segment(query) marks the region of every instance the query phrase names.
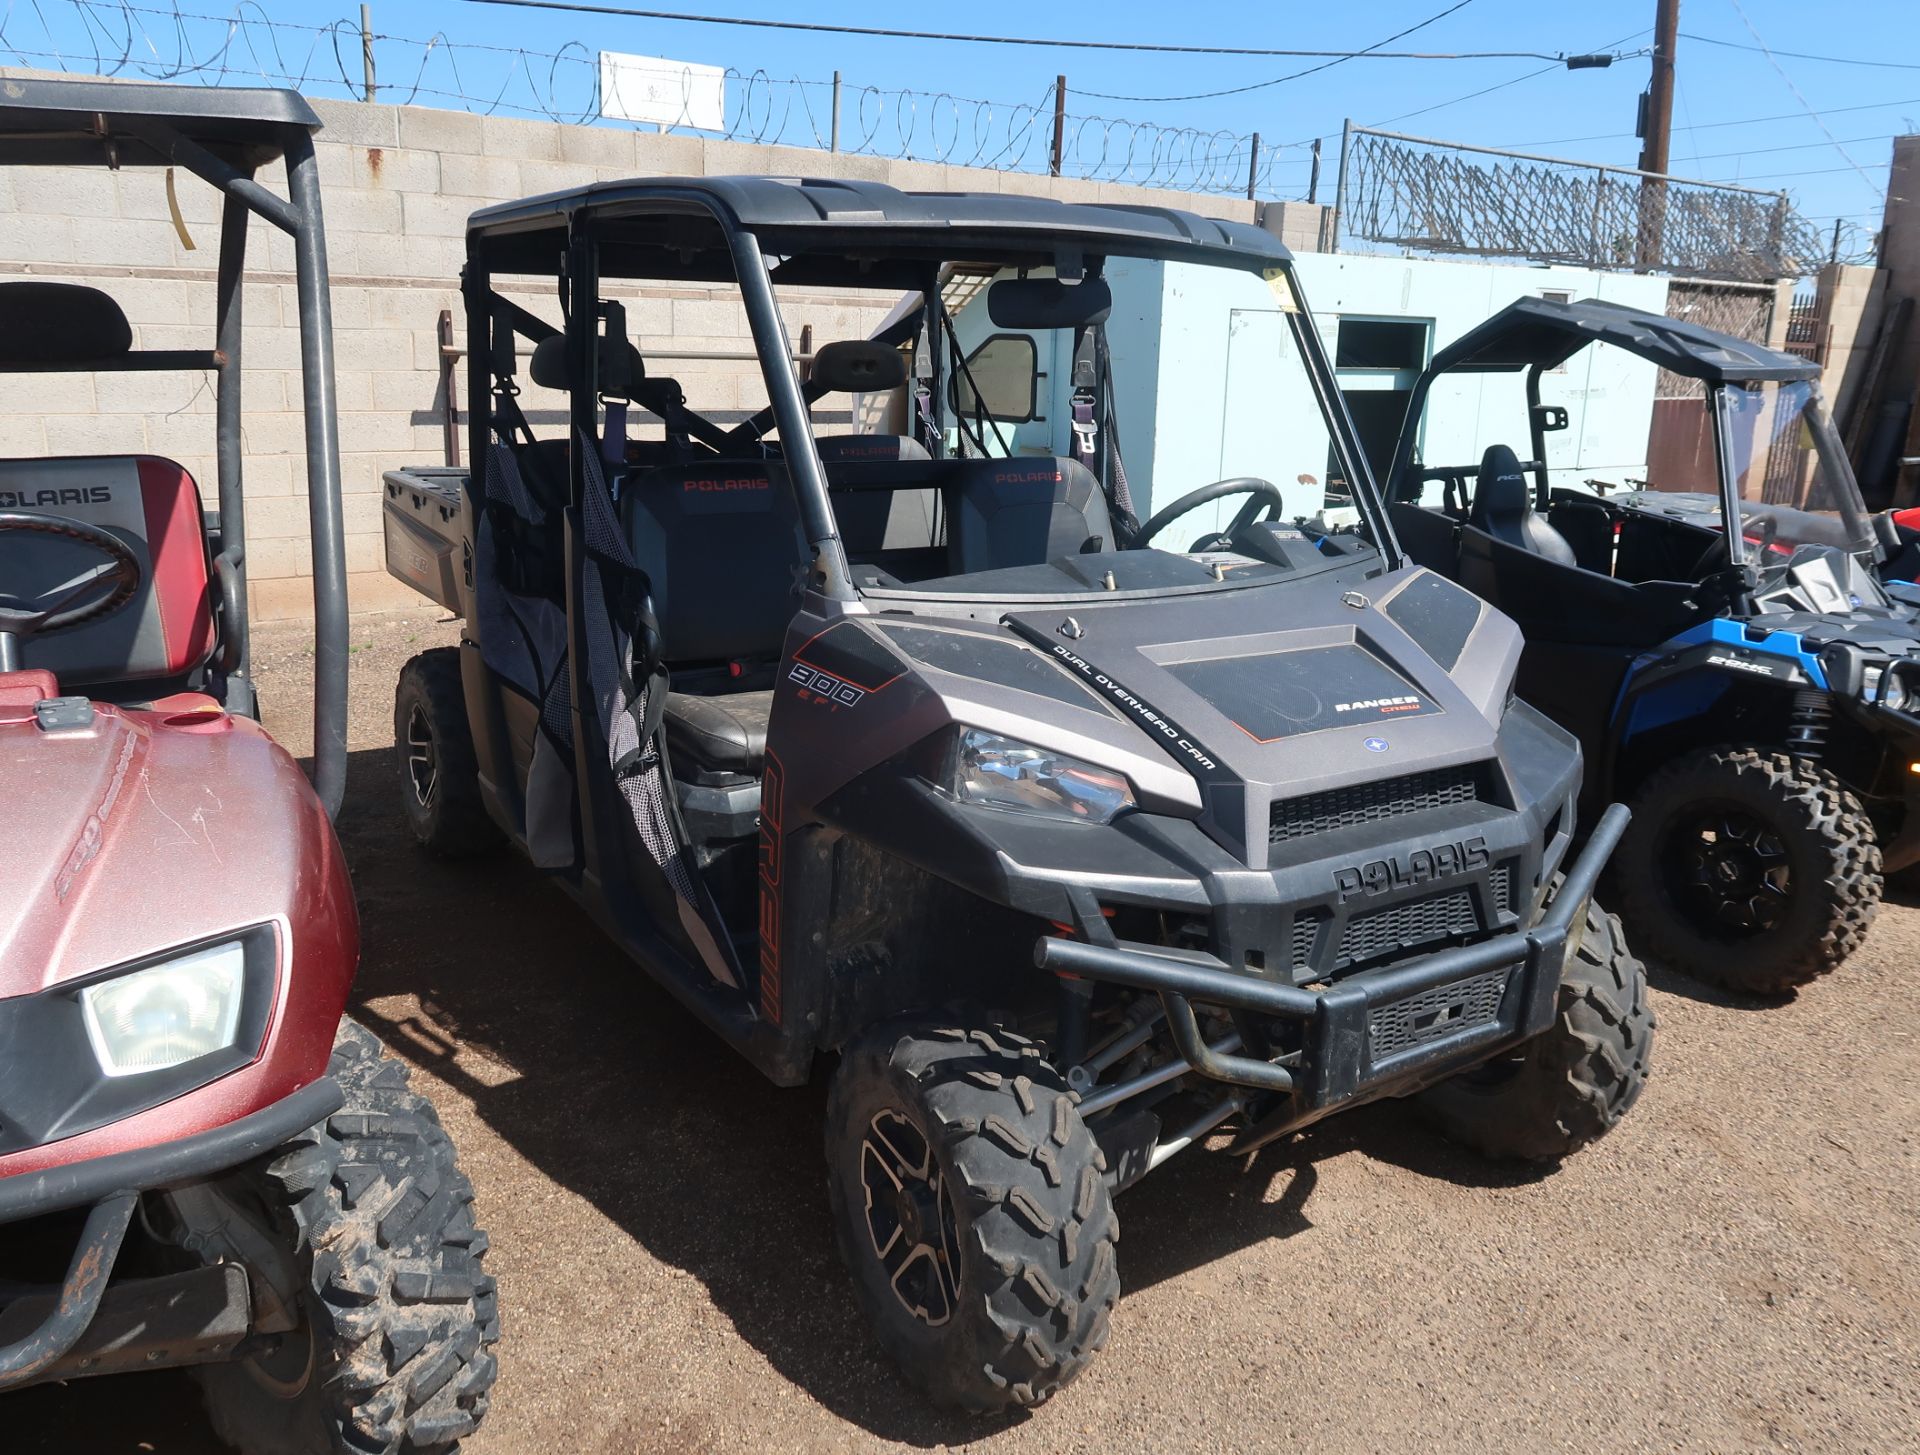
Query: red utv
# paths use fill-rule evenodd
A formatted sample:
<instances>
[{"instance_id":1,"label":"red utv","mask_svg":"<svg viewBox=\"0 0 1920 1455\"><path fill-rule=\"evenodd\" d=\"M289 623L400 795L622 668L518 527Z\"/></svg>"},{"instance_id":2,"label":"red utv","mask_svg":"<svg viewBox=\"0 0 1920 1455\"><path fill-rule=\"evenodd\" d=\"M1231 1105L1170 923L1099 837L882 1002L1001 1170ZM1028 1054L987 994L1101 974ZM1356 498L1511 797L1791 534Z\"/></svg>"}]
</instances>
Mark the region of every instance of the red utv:
<instances>
[{"instance_id":1,"label":"red utv","mask_svg":"<svg viewBox=\"0 0 1920 1455\"><path fill-rule=\"evenodd\" d=\"M128 1370L192 1366L221 1436L247 1452L448 1451L482 1418L495 1375L496 1303L466 1180L433 1111L371 1034L342 1018L359 951L353 895L331 821L344 785L347 627L329 301L311 108L294 92L9 79L0 90L0 165L167 169L201 178L223 192L211 348L142 350L118 304L94 287L31 280L0 282L0 373L194 370L213 376L219 509L210 513L187 470L155 455L0 460L0 791L11 848L0 896L0 1389ZM294 239L316 618L314 782L258 724L248 664L241 402L241 306L248 222L258 215ZM284 162L286 197L255 179Z\"/></svg>"}]
</instances>

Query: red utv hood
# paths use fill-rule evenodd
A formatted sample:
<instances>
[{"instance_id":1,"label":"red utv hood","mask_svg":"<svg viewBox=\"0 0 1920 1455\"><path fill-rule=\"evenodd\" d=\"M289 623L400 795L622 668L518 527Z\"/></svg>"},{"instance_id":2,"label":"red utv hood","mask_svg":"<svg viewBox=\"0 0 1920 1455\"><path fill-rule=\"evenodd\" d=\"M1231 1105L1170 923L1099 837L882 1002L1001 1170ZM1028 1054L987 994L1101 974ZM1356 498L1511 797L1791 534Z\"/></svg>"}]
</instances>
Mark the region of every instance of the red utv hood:
<instances>
[{"instance_id":1,"label":"red utv hood","mask_svg":"<svg viewBox=\"0 0 1920 1455\"><path fill-rule=\"evenodd\" d=\"M207 698L173 698L174 711L126 711L95 704L91 725L48 730L35 718L34 700L50 695L53 679L43 672L0 674L0 805L4 805L7 870L0 877L0 997L17 996L230 930L279 919L294 934L282 956L305 942L353 960L354 914L338 847L325 816L296 763L255 724L222 714Z\"/></svg>"}]
</instances>

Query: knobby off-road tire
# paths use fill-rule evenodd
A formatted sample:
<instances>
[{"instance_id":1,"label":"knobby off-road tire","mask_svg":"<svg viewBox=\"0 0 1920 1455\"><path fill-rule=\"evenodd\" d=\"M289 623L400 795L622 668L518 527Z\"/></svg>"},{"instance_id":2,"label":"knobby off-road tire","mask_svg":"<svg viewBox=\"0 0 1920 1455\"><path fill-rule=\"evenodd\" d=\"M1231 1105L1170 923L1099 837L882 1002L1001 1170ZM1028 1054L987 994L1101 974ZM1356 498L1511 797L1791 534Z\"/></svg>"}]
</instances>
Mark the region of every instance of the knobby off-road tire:
<instances>
[{"instance_id":1,"label":"knobby off-road tire","mask_svg":"<svg viewBox=\"0 0 1920 1455\"><path fill-rule=\"evenodd\" d=\"M474 1225L471 1184L456 1166L454 1149L430 1104L409 1089L407 1067L386 1055L374 1035L343 1020L329 1070L347 1094L341 1110L282 1149L264 1169L265 1193L284 1208L304 1281L303 1326L254 1358L197 1370L217 1433L247 1455L392 1455L452 1452L484 1417L497 1370L493 1349L500 1337L495 1283L480 1267L488 1239Z\"/></svg>"},{"instance_id":2,"label":"knobby off-road tire","mask_svg":"<svg viewBox=\"0 0 1920 1455\"><path fill-rule=\"evenodd\" d=\"M1583 934L1562 978L1554 1024L1515 1052L1419 1093L1415 1105L1449 1138L1494 1158L1550 1162L1573 1154L1613 1129L1638 1098L1648 1076L1656 1021L1648 1005L1644 965L1629 951L1618 918L1589 902Z\"/></svg>"},{"instance_id":3,"label":"knobby off-road tire","mask_svg":"<svg viewBox=\"0 0 1920 1455\"><path fill-rule=\"evenodd\" d=\"M477 762L466 711L458 648L435 648L412 657L402 669L395 692L394 733L403 810L417 842L434 854L451 859L487 853L503 843L503 835L487 814L480 793Z\"/></svg>"},{"instance_id":4,"label":"knobby off-road tire","mask_svg":"<svg viewBox=\"0 0 1920 1455\"><path fill-rule=\"evenodd\" d=\"M897 1024L870 1032L846 1051L832 1086L826 1124L829 1188L838 1239L863 1306L889 1354L936 1403L981 1412L1038 1405L1077 1376L1104 1344L1119 1288L1116 1259L1118 1227L1103 1176L1105 1160L1059 1074L1028 1040L1001 1030L911 1027ZM914 1207L888 1206L895 1186L905 1183Z\"/></svg>"},{"instance_id":5,"label":"knobby off-road tire","mask_svg":"<svg viewBox=\"0 0 1920 1455\"><path fill-rule=\"evenodd\" d=\"M1632 799L1634 818L1614 858L1623 912L1644 952L1685 975L1751 994L1780 996L1833 970L1858 948L1877 913L1884 888L1876 833L1860 802L1829 772L1787 754L1744 748L1700 752L1683 757L1649 777ZM1721 862L1729 863L1729 890L1692 888L1689 879L1694 854L1705 853L1718 885ZM1767 882L1748 902L1737 874L1750 860ZM1728 899L1749 917L1774 916L1771 921L1745 926L1719 918ZM1703 832L1715 833L1727 852L1716 857L1718 843L1697 851ZM1732 826L1731 835L1712 828L1716 819Z\"/></svg>"}]
</instances>

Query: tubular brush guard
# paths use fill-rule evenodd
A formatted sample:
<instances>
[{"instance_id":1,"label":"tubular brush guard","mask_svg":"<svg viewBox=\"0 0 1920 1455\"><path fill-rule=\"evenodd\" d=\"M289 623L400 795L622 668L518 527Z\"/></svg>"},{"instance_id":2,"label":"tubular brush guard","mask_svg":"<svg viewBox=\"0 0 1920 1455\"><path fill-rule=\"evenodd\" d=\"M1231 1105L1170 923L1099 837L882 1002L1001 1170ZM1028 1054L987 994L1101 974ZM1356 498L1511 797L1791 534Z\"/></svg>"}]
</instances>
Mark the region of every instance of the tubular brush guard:
<instances>
[{"instance_id":1,"label":"tubular brush guard","mask_svg":"<svg viewBox=\"0 0 1920 1455\"><path fill-rule=\"evenodd\" d=\"M1543 916L1529 929L1365 972L1313 990L1237 971L1210 957L1178 957L1150 947L1045 936L1037 941L1035 957L1040 969L1158 993L1177 1047L1195 1073L1232 1085L1294 1095L1304 1122L1363 1094L1372 1096L1441 1078L1547 1029L1555 1014L1556 993L1600 872L1628 824L1629 811L1617 803L1604 813ZM1192 1008L1195 1001L1254 1016L1304 1024L1304 1046L1289 1066L1207 1047Z\"/></svg>"}]
</instances>

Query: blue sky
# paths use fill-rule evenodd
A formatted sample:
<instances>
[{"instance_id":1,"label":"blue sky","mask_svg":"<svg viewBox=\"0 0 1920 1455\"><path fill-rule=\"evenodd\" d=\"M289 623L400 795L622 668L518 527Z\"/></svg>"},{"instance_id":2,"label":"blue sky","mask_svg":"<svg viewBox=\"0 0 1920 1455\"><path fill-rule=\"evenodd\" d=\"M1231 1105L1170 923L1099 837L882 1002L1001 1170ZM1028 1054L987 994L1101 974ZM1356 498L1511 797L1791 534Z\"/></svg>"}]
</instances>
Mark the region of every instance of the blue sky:
<instances>
[{"instance_id":1,"label":"blue sky","mask_svg":"<svg viewBox=\"0 0 1920 1455\"><path fill-rule=\"evenodd\" d=\"M382 83L410 85L428 56L422 85L526 108L552 78L563 102L589 95L591 52L605 48L713 64L784 81L825 82L838 68L849 85L991 100L1003 126L1011 103L1043 104L1055 74L1066 73L1072 113L1294 142L1329 135L1327 186L1343 118L1424 135L1632 165L1635 99L1649 75L1645 56L1578 73L1538 60L1357 60L1279 85L1256 86L1314 63L1274 58L1158 55L823 35L512 9L462 0L372 0L375 32L411 40L444 39L433 51L397 40L381 44ZM1777 56L1682 38L1671 170L1676 174L1790 189L1803 213L1825 228L1838 216L1869 231L1879 220L1892 133L1920 129L1920 7L1907 0L1859 0L1823 11L1797 0L1688 0L1680 13L1683 35L1884 63L1875 67ZM1395 0L1365 5L1298 5L1263 13L1243 4L1120 1L1046 9L999 0L916 11L816 0L803 9L755 0L723 0L724 14L1023 36L1330 49L1370 46L1445 9L1453 0ZM1525 0L1472 0L1391 47L1427 51L1638 51L1650 44L1653 0L1563 8ZM0 54L52 44L82 61L88 53L77 0L6 0ZM133 0L136 55L171 54L174 15L226 17L225 0ZM340 92L331 41L312 30L283 30L279 62L319 93ZM358 12L347 0L249 0L243 13L307 28ZM805 135L809 119L791 108L802 97L824 131L827 89L780 85L759 94L787 112L788 138ZM916 113L923 146L935 127L951 138L985 113L920 101ZM1302 196L1308 167L1299 153L1274 172L1271 195ZM129 34L114 0L82 0L103 34ZM223 35L217 20L188 19L184 31L202 58ZM236 80L266 50L257 34L232 49ZM869 117L900 103L868 97ZM1157 99L1256 87L1206 99ZM849 90L845 133L855 131ZM1845 15L1845 25L1808 21ZM354 47L341 47L357 75Z\"/></svg>"}]
</instances>

